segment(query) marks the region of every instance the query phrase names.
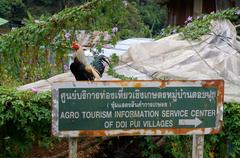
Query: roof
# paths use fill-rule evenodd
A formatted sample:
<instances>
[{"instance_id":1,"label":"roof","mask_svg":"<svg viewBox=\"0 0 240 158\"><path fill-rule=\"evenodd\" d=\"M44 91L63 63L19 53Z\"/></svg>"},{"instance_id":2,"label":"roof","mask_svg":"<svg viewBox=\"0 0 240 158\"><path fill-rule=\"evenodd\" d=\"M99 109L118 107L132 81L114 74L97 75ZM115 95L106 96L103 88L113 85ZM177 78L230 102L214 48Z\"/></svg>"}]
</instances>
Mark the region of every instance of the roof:
<instances>
[{"instance_id":1,"label":"roof","mask_svg":"<svg viewBox=\"0 0 240 158\"><path fill-rule=\"evenodd\" d=\"M104 54L104 55L108 57L112 55L114 53L119 56L126 52L127 52L128 49L132 46L136 44L150 42L154 41L154 39L150 38L131 38L129 39L128 39L117 42L115 46L111 48L103 48Z\"/></svg>"},{"instance_id":2,"label":"roof","mask_svg":"<svg viewBox=\"0 0 240 158\"><path fill-rule=\"evenodd\" d=\"M3 25L8 22L8 21L2 18L0 18L0 25Z\"/></svg>"}]
</instances>

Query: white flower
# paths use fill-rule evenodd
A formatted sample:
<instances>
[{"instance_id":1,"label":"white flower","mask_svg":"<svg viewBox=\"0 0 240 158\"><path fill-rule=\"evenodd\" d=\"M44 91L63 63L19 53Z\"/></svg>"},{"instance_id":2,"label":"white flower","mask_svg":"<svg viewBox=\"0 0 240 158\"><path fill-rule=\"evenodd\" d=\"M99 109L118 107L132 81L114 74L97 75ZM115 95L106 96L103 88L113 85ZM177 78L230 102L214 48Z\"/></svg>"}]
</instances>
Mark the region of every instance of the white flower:
<instances>
[{"instance_id":1,"label":"white flower","mask_svg":"<svg viewBox=\"0 0 240 158\"><path fill-rule=\"evenodd\" d=\"M118 30L118 28L117 27L113 27L112 29L112 33L116 33Z\"/></svg>"},{"instance_id":2,"label":"white flower","mask_svg":"<svg viewBox=\"0 0 240 158\"><path fill-rule=\"evenodd\" d=\"M129 3L125 0L124 0L123 3L126 8L128 4Z\"/></svg>"}]
</instances>

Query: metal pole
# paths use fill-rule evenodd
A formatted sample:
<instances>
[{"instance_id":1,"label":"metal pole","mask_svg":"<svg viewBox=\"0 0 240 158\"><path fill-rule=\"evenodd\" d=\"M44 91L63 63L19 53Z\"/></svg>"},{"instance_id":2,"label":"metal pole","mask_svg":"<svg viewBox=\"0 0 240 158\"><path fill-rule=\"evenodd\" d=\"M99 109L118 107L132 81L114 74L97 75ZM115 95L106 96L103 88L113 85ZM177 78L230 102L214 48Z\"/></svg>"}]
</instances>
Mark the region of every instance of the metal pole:
<instances>
[{"instance_id":1,"label":"metal pole","mask_svg":"<svg viewBox=\"0 0 240 158\"><path fill-rule=\"evenodd\" d=\"M204 144L204 135L193 135L193 139L192 152L192 158L203 158Z\"/></svg>"},{"instance_id":2,"label":"metal pole","mask_svg":"<svg viewBox=\"0 0 240 158\"><path fill-rule=\"evenodd\" d=\"M69 158L77 158L77 145L78 139L76 138L69 138Z\"/></svg>"}]
</instances>

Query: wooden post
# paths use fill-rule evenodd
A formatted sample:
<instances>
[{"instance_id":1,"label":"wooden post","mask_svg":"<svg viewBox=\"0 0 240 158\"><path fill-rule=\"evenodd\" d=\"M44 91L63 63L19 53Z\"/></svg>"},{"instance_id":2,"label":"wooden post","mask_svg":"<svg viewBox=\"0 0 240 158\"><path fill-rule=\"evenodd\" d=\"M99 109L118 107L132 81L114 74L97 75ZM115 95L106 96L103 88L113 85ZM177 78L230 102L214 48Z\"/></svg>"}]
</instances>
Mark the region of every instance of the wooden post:
<instances>
[{"instance_id":1,"label":"wooden post","mask_svg":"<svg viewBox=\"0 0 240 158\"><path fill-rule=\"evenodd\" d=\"M77 158L77 145L78 139L76 138L69 138L69 158Z\"/></svg>"},{"instance_id":2,"label":"wooden post","mask_svg":"<svg viewBox=\"0 0 240 158\"><path fill-rule=\"evenodd\" d=\"M204 135L193 135L193 139L192 150L192 158L203 158L204 144Z\"/></svg>"},{"instance_id":3,"label":"wooden post","mask_svg":"<svg viewBox=\"0 0 240 158\"><path fill-rule=\"evenodd\" d=\"M202 7L203 3L202 0L194 0L193 3L194 3L193 6L193 16L196 17L202 14Z\"/></svg>"}]
</instances>

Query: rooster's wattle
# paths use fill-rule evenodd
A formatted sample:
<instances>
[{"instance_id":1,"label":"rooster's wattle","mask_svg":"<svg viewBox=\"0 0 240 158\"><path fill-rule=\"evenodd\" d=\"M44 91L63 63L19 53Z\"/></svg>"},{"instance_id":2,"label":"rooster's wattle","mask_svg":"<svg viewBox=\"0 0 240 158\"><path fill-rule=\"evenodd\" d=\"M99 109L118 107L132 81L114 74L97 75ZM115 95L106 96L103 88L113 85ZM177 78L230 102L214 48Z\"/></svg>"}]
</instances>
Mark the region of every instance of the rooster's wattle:
<instances>
[{"instance_id":1,"label":"rooster's wattle","mask_svg":"<svg viewBox=\"0 0 240 158\"><path fill-rule=\"evenodd\" d=\"M73 49L75 50L73 56L74 60L72 64L71 62L70 69L71 71L75 77L76 80L79 81L89 80L92 81L100 78L104 72L105 69L107 65L111 64L110 63L109 59L103 55L100 55L94 58L94 60L91 64L87 64L84 52L81 46L75 42L74 42L72 46Z\"/></svg>"}]
</instances>

